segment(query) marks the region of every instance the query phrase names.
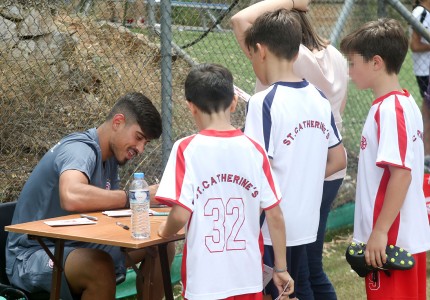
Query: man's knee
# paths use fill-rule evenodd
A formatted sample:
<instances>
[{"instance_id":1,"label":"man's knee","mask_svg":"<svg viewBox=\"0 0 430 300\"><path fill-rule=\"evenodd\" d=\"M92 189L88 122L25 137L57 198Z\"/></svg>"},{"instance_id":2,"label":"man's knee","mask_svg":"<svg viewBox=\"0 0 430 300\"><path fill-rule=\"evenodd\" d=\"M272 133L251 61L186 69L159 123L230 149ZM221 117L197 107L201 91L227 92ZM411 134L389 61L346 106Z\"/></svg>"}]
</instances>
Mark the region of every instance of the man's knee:
<instances>
[{"instance_id":1,"label":"man's knee","mask_svg":"<svg viewBox=\"0 0 430 300\"><path fill-rule=\"evenodd\" d=\"M81 282L91 281L106 280L114 282L115 280L115 269L113 259L107 252L97 249L78 248L71 252L67 258L65 264L65 274L68 281Z\"/></svg>"}]
</instances>

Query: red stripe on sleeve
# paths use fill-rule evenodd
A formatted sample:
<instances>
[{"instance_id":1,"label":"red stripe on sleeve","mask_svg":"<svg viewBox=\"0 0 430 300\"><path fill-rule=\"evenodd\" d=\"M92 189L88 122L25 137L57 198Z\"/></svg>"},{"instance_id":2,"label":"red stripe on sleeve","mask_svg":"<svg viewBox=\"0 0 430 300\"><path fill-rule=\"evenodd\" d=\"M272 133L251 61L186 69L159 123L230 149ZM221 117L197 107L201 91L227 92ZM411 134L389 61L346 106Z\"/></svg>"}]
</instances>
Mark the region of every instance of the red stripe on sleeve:
<instances>
[{"instance_id":1,"label":"red stripe on sleeve","mask_svg":"<svg viewBox=\"0 0 430 300\"><path fill-rule=\"evenodd\" d=\"M182 187L184 179L185 172L186 170L184 153L187 147L195 136L196 135L193 135L185 139L179 144L177 152L176 165L176 200L178 200L181 194Z\"/></svg>"},{"instance_id":2,"label":"red stripe on sleeve","mask_svg":"<svg viewBox=\"0 0 430 300\"><path fill-rule=\"evenodd\" d=\"M403 107L401 106L397 96L395 98L395 106L397 126L398 138L399 149L401 161L403 166L405 166L405 161L407 145L407 140L406 127L405 123Z\"/></svg>"},{"instance_id":3,"label":"red stripe on sleeve","mask_svg":"<svg viewBox=\"0 0 430 300\"><path fill-rule=\"evenodd\" d=\"M383 103L381 102L380 101L378 108L375 113L374 117L377 127L377 140L379 144L380 136L380 105Z\"/></svg>"}]
</instances>

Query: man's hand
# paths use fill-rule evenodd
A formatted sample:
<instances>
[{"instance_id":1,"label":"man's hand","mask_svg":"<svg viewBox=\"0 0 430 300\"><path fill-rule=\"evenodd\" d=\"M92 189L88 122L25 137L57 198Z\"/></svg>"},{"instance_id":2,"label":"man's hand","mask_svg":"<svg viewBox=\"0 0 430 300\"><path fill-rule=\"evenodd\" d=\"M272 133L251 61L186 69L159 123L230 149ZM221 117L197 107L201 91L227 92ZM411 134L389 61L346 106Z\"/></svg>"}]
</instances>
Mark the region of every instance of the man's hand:
<instances>
[{"instance_id":1,"label":"man's hand","mask_svg":"<svg viewBox=\"0 0 430 300\"><path fill-rule=\"evenodd\" d=\"M275 285L278 289L279 295L279 299L288 299L288 296L294 292L294 281L291 277L289 273L286 271L284 272L273 272L273 281Z\"/></svg>"}]
</instances>

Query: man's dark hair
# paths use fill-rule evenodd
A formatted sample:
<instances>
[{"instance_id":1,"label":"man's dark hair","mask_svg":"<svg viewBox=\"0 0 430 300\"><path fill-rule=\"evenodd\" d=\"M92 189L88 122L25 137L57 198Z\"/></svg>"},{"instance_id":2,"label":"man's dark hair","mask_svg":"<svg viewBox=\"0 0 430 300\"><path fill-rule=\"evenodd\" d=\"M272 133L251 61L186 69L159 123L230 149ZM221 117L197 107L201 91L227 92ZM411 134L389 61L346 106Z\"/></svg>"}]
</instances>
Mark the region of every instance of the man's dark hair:
<instances>
[{"instance_id":1,"label":"man's dark hair","mask_svg":"<svg viewBox=\"0 0 430 300\"><path fill-rule=\"evenodd\" d=\"M226 110L231 104L234 96L233 77L230 71L226 68L220 65L214 64L200 64L192 68L185 81L185 92L186 100L194 104L203 112L209 114Z\"/></svg>"},{"instance_id":2,"label":"man's dark hair","mask_svg":"<svg viewBox=\"0 0 430 300\"><path fill-rule=\"evenodd\" d=\"M386 70L388 74L399 73L407 53L409 44L407 36L399 21L392 19L382 18L377 20L368 22L355 31L343 38L340 44L341 51L345 54L358 54L362 56L366 62L370 61L375 55L379 55L383 59L386 66Z\"/></svg>"},{"instance_id":3,"label":"man's dark hair","mask_svg":"<svg viewBox=\"0 0 430 300\"><path fill-rule=\"evenodd\" d=\"M267 12L261 15L255 20L254 24L245 31L245 45L250 49L256 50L256 44L258 43L264 45L277 57L286 59L290 61L297 55L302 38L302 30L300 22L295 14L285 9L280 9L272 12Z\"/></svg>"},{"instance_id":4,"label":"man's dark hair","mask_svg":"<svg viewBox=\"0 0 430 300\"><path fill-rule=\"evenodd\" d=\"M124 114L126 122L128 125L136 123L138 124L148 140L156 139L159 138L162 132L162 123L160 114L151 101L144 95L138 92L131 92L119 98L115 105L113 107L107 117L107 121L111 119L117 114Z\"/></svg>"}]
</instances>

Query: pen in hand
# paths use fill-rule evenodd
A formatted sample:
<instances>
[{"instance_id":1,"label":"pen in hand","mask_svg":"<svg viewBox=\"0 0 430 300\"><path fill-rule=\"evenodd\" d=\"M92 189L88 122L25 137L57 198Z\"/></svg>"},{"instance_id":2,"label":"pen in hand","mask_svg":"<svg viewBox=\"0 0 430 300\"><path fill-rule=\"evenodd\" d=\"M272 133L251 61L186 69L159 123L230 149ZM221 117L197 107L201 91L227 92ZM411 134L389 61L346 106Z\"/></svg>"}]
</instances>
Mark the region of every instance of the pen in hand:
<instances>
[{"instance_id":1,"label":"pen in hand","mask_svg":"<svg viewBox=\"0 0 430 300\"><path fill-rule=\"evenodd\" d=\"M80 217L89 219L90 220L97 221L98 219L97 217L91 216L84 214L80 214Z\"/></svg>"},{"instance_id":2,"label":"pen in hand","mask_svg":"<svg viewBox=\"0 0 430 300\"><path fill-rule=\"evenodd\" d=\"M129 226L126 225L120 222L116 222L116 226L117 225L121 227L126 230L129 230Z\"/></svg>"}]
</instances>

